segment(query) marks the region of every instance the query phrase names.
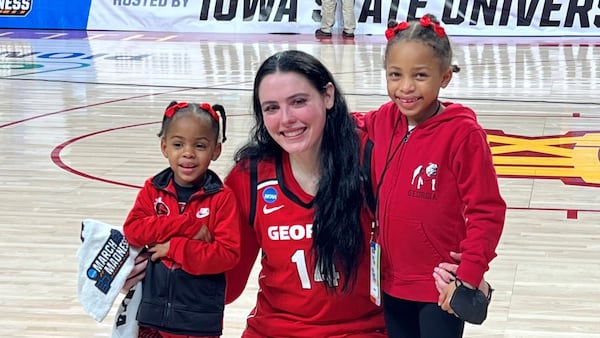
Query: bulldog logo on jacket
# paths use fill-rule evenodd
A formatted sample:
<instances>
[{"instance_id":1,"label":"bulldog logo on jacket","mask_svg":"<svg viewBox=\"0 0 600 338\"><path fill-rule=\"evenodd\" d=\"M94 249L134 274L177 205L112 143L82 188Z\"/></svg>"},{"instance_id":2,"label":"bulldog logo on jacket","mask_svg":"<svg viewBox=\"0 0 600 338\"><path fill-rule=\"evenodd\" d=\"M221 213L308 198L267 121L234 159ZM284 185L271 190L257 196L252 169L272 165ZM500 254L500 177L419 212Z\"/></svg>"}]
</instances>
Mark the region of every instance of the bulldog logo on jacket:
<instances>
[{"instance_id":1,"label":"bulldog logo on jacket","mask_svg":"<svg viewBox=\"0 0 600 338\"><path fill-rule=\"evenodd\" d=\"M416 183L416 188L420 190L422 186L423 186L425 182L431 182L431 191L435 191L435 187L438 165L430 162L424 169L423 165L419 165L413 172L413 176L412 179L411 184L415 185Z\"/></svg>"},{"instance_id":2,"label":"bulldog logo on jacket","mask_svg":"<svg viewBox=\"0 0 600 338\"><path fill-rule=\"evenodd\" d=\"M413 171L411 183L417 190L409 190L409 196L416 198L432 200L438 199L437 198L435 193L436 189L436 182L438 169L438 165L434 163L429 162L426 166L422 165L417 166Z\"/></svg>"}]
</instances>

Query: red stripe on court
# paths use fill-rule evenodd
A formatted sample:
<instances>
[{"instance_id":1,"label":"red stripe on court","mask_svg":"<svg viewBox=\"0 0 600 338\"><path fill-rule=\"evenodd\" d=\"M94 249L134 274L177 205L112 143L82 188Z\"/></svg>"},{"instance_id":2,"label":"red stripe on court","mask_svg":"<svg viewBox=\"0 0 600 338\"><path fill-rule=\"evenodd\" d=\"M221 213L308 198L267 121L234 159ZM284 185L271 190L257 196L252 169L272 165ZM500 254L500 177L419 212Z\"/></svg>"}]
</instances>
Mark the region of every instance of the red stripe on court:
<instances>
[{"instance_id":1,"label":"red stripe on court","mask_svg":"<svg viewBox=\"0 0 600 338\"><path fill-rule=\"evenodd\" d=\"M75 169L63 162L60 155L63 149L72 144L82 139L99 134L122 129L158 123L159 122L146 122L148 123L143 123L119 127L98 131L80 136L75 138L70 139L54 148L51 153L51 157L52 161L60 168L66 171L82 177L107 183L133 188L141 188L141 186L131 184L107 179L89 174Z\"/></svg>"},{"instance_id":2,"label":"red stripe on court","mask_svg":"<svg viewBox=\"0 0 600 338\"><path fill-rule=\"evenodd\" d=\"M577 219L578 217L578 210L574 210L570 209L571 210L567 210L567 219Z\"/></svg>"},{"instance_id":3,"label":"red stripe on court","mask_svg":"<svg viewBox=\"0 0 600 338\"><path fill-rule=\"evenodd\" d=\"M32 120L67 112L76 110L86 108L108 104L117 102L124 101L146 97L148 97L189 90L193 90L190 88L185 88L166 92L146 94L124 98L110 100L92 104L70 108L54 112L38 115L23 119L14 121L8 123L0 124L0 129Z\"/></svg>"}]
</instances>

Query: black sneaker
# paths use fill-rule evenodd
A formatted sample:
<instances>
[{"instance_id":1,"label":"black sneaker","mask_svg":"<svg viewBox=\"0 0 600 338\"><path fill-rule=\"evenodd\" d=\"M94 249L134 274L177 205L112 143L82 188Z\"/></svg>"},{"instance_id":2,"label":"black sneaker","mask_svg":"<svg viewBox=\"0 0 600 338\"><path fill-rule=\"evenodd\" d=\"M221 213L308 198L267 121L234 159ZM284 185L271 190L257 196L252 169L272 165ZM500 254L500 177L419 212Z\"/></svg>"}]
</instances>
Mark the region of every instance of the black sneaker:
<instances>
[{"instance_id":1,"label":"black sneaker","mask_svg":"<svg viewBox=\"0 0 600 338\"><path fill-rule=\"evenodd\" d=\"M342 33L342 37L345 39L354 39L355 36L354 33L348 33L344 31Z\"/></svg>"},{"instance_id":2,"label":"black sneaker","mask_svg":"<svg viewBox=\"0 0 600 338\"><path fill-rule=\"evenodd\" d=\"M323 30L319 29L318 28L315 32L315 37L319 39L323 39L332 38L332 33L330 32L324 32Z\"/></svg>"}]
</instances>

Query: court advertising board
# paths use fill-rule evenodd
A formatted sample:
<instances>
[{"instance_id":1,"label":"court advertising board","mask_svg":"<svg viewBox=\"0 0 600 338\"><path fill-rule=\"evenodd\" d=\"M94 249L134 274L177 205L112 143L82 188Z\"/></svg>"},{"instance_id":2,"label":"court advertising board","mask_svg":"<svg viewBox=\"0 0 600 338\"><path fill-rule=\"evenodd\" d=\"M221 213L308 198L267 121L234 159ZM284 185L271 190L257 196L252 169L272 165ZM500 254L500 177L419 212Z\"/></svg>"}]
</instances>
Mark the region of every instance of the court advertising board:
<instances>
[{"instance_id":1,"label":"court advertising board","mask_svg":"<svg viewBox=\"0 0 600 338\"><path fill-rule=\"evenodd\" d=\"M311 34L320 26L320 0L88 0L77 1L57 0L7 0L0 3L0 28L30 28L186 32L221 33L256 33ZM600 36L600 0L385 0L355 0L355 9L357 24L356 34L382 34L389 19L404 20L418 18L428 13L432 14L442 21L448 34L458 36ZM340 30L341 13L337 13L336 30Z\"/></svg>"}]
</instances>

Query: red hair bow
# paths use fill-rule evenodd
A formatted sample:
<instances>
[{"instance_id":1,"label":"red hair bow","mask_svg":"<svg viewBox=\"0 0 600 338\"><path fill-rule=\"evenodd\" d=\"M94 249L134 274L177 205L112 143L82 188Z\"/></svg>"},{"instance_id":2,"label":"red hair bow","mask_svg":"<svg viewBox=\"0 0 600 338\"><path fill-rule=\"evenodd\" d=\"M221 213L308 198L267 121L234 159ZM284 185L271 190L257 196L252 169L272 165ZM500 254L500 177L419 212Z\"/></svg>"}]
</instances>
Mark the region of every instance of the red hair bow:
<instances>
[{"instance_id":1,"label":"red hair bow","mask_svg":"<svg viewBox=\"0 0 600 338\"><path fill-rule=\"evenodd\" d=\"M395 35L398 32L406 29L409 27L409 23L405 21L403 21L399 23L394 27L388 28L385 32L386 40L388 41L392 39Z\"/></svg>"},{"instance_id":2,"label":"red hair bow","mask_svg":"<svg viewBox=\"0 0 600 338\"><path fill-rule=\"evenodd\" d=\"M210 104L206 103L202 103L198 106L202 109L208 112L217 122L219 121L219 117Z\"/></svg>"},{"instance_id":3,"label":"red hair bow","mask_svg":"<svg viewBox=\"0 0 600 338\"><path fill-rule=\"evenodd\" d=\"M182 109L188 107L188 103L186 102L181 102L171 106L166 109L164 115L168 118L172 118L176 112L180 109Z\"/></svg>"},{"instance_id":4,"label":"red hair bow","mask_svg":"<svg viewBox=\"0 0 600 338\"><path fill-rule=\"evenodd\" d=\"M434 23L429 16L422 16L420 20L420 25L424 27L431 27L434 31L439 37L443 37L446 35L445 32L444 28L439 24L438 23Z\"/></svg>"}]
</instances>

